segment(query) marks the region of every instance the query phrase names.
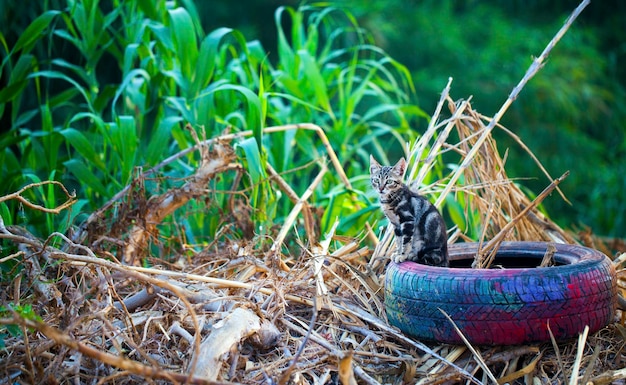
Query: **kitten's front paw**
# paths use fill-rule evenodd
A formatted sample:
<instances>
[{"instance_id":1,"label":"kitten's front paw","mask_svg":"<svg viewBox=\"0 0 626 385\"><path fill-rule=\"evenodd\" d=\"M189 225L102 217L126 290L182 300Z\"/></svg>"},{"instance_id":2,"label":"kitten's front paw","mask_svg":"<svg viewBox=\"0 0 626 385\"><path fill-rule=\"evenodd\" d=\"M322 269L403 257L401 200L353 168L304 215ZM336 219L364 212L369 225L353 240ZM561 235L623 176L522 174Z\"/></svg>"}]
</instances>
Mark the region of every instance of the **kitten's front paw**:
<instances>
[{"instance_id":1,"label":"kitten's front paw","mask_svg":"<svg viewBox=\"0 0 626 385\"><path fill-rule=\"evenodd\" d=\"M407 260L407 256L402 254L397 253L393 253L391 256L391 261L397 264L398 264Z\"/></svg>"}]
</instances>

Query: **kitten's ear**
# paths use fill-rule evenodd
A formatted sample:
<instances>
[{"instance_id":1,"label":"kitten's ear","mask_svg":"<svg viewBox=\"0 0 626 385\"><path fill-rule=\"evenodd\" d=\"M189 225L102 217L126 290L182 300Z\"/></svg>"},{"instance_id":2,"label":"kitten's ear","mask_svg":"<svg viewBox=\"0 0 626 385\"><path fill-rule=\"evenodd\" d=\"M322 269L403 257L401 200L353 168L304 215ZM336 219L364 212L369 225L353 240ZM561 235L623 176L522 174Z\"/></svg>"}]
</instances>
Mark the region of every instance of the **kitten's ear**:
<instances>
[{"instance_id":1,"label":"kitten's ear","mask_svg":"<svg viewBox=\"0 0 626 385\"><path fill-rule=\"evenodd\" d=\"M381 166L380 163L377 162L374 157L370 154L370 173L373 173L379 170Z\"/></svg>"},{"instance_id":2,"label":"kitten's ear","mask_svg":"<svg viewBox=\"0 0 626 385\"><path fill-rule=\"evenodd\" d=\"M405 173L406 169L406 161L404 157L402 157L394 166L393 168L395 173L396 173L401 177L403 177Z\"/></svg>"}]
</instances>

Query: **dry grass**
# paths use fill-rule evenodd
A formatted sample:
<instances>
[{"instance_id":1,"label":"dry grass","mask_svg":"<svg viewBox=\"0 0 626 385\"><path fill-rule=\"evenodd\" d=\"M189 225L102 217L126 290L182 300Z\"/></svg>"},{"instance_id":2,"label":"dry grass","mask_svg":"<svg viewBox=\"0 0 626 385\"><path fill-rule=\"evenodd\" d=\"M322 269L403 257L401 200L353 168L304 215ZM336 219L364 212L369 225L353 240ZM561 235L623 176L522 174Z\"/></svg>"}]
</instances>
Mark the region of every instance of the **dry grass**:
<instances>
[{"instance_id":1,"label":"dry grass","mask_svg":"<svg viewBox=\"0 0 626 385\"><path fill-rule=\"evenodd\" d=\"M173 214L189 200L201 197L207 180L228 169L240 169L231 156L228 138L200 142L196 147L203 160L195 175L183 188L140 199L135 195L112 220L111 206L104 207L72 240L60 233L41 241L20 228L5 226L0 217L0 237L18 245L18 253L3 258L20 260L24 273L10 282L0 282L3 303L32 304L41 321L23 312L6 311L0 320L1 325L17 325L21 332L3 339L7 348L0 351L0 383L184 383L353 384L410 383L433 384L456 383L608 383L624 378L626 330L622 311L612 325L579 340L520 346L478 347L453 346L409 339L386 323L382 287L386 258L393 246L388 230L372 252L361 240L338 237L333 233L305 247L300 257L283 253L281 245L294 224L303 226L312 240L318 239L306 194L297 198L275 172L267 170L275 186L290 196L297 208L284 228L274 230L274 244L234 241L215 242L201 250L191 247L175 263L148 252L146 246L167 213ZM408 151L412 166L409 177L419 186L438 155L457 156L459 168L422 190L437 197L439 207L448 193L469 200L468 213L481 213L483 252L476 258L476 267L485 267L502 240L541 240L585 244L604 250L607 243L585 231L575 236L563 230L540 213L535 206L565 177L554 179L544 171L548 181L545 193L532 200L505 174L505 163L491 134L494 129L508 131L497 123L505 108L490 120L473 110L469 101L452 102L447 85L427 133ZM626 287L625 254L615 258L621 292ZM116 237L102 232L116 220ZM465 234L454 228L451 241L464 240ZM152 268L135 266L144 257ZM439 115L446 104L450 113L447 119ZM120 252L115 254L102 245L116 246ZM1 199L20 199L20 192ZM547 51L534 64L539 69ZM129 188L116 199L128 198ZM123 256L126 263L117 262L116 255ZM310 128L323 135L314 125L306 125ZM371 230L366 236L376 238Z\"/></svg>"},{"instance_id":2,"label":"dry grass","mask_svg":"<svg viewBox=\"0 0 626 385\"><path fill-rule=\"evenodd\" d=\"M22 318L18 313L6 314L0 323L20 325L24 335L5 339L6 349L2 353L2 383L15 378L25 383L38 383L41 378L60 382L97 383L171 382L209 383L220 381L247 383L491 383L490 377L508 383L568 383L584 376L599 383L625 375L618 370L624 366L624 328L619 321L582 341L509 347L478 348L474 354L468 348L410 340L386 324L381 285L384 268L381 257L388 251L380 243L373 255L358 239L333 241L334 233L304 251L300 259L280 253L281 247L259 248L251 244L221 243L183 257L174 265L152 255L150 268L128 265L97 257L90 247L80 246L60 233L43 242L18 229L0 226L1 237L19 243L20 254L11 257L24 259L25 275L2 285L5 302L31 301L44 322ZM429 134L441 142L440 151L453 152L464 159L474 146L480 146L460 179L449 175L429 188L433 192L471 195L471 210L483 213L485 251L494 239L576 242L575 238L538 213L536 206L504 173L504 163L490 134L480 145L475 142L486 128L484 117L472 110L469 101L454 102L444 93L451 115L445 120L436 115ZM202 147L204 163L202 175L213 175L232 163L230 157L220 164L219 159L229 153L226 142L218 149ZM165 198L182 192L168 191L143 203L147 217L151 210L164 210ZM457 144L441 138L451 126L457 132ZM135 231L129 233L117 241L127 248ZM21 290L32 284L32 297L24 298ZM429 159L427 154L414 153L412 159ZM477 361L479 355L484 362L485 371ZM195 191L191 181L185 192ZM63 246L51 247L52 240ZM616 262L620 270L623 257ZM419 163L427 168L428 160ZM455 237L464 238L458 230Z\"/></svg>"}]
</instances>

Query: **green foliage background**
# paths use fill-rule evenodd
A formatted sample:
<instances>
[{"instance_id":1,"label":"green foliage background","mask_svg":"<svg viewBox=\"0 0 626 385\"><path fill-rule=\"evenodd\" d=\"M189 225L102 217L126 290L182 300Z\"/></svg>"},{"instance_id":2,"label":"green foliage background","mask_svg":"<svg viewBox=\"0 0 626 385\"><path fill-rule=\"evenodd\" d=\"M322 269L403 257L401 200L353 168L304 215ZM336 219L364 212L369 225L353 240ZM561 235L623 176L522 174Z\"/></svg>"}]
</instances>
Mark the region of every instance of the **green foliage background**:
<instances>
[{"instance_id":1,"label":"green foliage background","mask_svg":"<svg viewBox=\"0 0 626 385\"><path fill-rule=\"evenodd\" d=\"M545 67L530 82L504 117L503 124L521 137L554 177L570 169L571 174L561 187L572 204L565 203L557 193L543 203L552 218L567 228L589 226L598 234L623 237L626 226L625 174L626 138L626 1L592 1L553 51ZM454 78L452 97L466 98L472 95L474 108L488 116L494 115L531 63L532 57L538 55L579 2L566 0L500 1L495 0L433 1L374 0L370 1L335 0L329 3L343 6L355 15L361 26L374 36L375 43L411 71L416 90L413 101L430 115L449 76ZM549 183L525 153L504 135L497 136L502 152L510 150L507 165L510 176L531 179L520 182L537 194ZM258 36L264 41L272 41L272 26L254 19L247 12L228 12L226 4L219 7L205 4L206 22L213 23L225 20ZM243 1L242 9L252 7L257 15L267 15L275 5L274 1L257 2ZM422 120L417 129L422 130L427 122Z\"/></svg>"},{"instance_id":2,"label":"green foliage background","mask_svg":"<svg viewBox=\"0 0 626 385\"><path fill-rule=\"evenodd\" d=\"M267 161L279 172L288 172L285 177L299 195L307 188L325 152L317 137L301 130L263 136L262 127L310 121L323 127L351 179L353 190L346 189L334 173L329 173L314 194L313 203L325 209L322 231L340 217L342 233L357 235L376 207L366 179L369 152L388 163L401 157L403 143L413 140L425 126L448 76L455 77L452 94L456 99L472 95L475 109L492 116L524 73L534 55L538 55L576 4L568 1L425 1L377 0L365 2L343 1L300 6L292 2L242 0L238 2L50 0L31 4L14 1L0 2L0 124L0 168L3 178L0 194L9 193L30 182L57 179L78 192L79 202L64 218L29 212L17 205L0 205L0 213L6 222L24 225L39 234L65 230L104 203L133 179L137 167L148 168L193 143L183 124L205 128L207 137L218 135L228 125L236 131L252 130L255 136L236 142L239 157L249 171L243 187L249 190L257 228L279 225L292 204L268 185L264 166ZM620 2L592 2L553 52L545 68L527 86L502 122L525 141L554 176L571 169L571 175L561 187L573 204L569 206L557 196L544 202L550 215L564 226L587 224L597 233L621 237L625 223L626 204L623 199L626 144L623 125L626 120L623 21L626 7ZM218 230L228 197L217 194L217 206L193 208L182 225L189 233L209 238ZM503 136L499 139L503 151L510 148L507 164L512 177L540 176L539 170L519 148ZM163 170L165 178L147 182L163 190L189 175L196 159L190 157ZM51 204L59 199L53 187L36 190L29 198ZM536 193L549 181L541 178L520 181ZM232 181L226 178L209 187L214 191L227 191Z\"/></svg>"},{"instance_id":3,"label":"green foliage background","mask_svg":"<svg viewBox=\"0 0 626 385\"><path fill-rule=\"evenodd\" d=\"M168 1L106 2L86 1L50 1L34 14L14 2L4 13L11 28L0 35L3 53L2 69L4 87L0 95L3 132L0 137L0 162L5 183L0 187L2 195L16 190L25 184L54 178L77 192L79 200L68 216L60 217L25 210L13 202L0 206L5 224L20 224L40 235L67 229L98 208L134 179L137 173L194 144L184 127L187 122L211 139L230 127L234 132L252 131L253 135L236 140L235 149L248 174L239 188L252 208L252 221L261 240L266 230L281 224L293 204L268 182L266 164L271 164L299 196L305 191L327 155L321 141L311 131L295 130L265 135L262 128L309 121L323 127L347 174L353 177L350 187L343 185L336 172L328 173L316 191L311 202L324 209L321 219L322 233L341 217L340 232L358 236L373 210L366 176L370 151L385 160L418 134L413 128L428 115L410 102L415 89L407 69L380 49L350 14L330 6L278 7L268 23L274 23L276 40L272 44L272 56L258 40L249 40L239 30L221 26L206 32L193 1ZM187 214L172 220L159 232L163 239L185 230L185 238L191 245L209 241L226 223L230 223L228 200L235 176L228 174L209 186L207 203L196 201ZM151 194L182 183L184 177L190 176L197 161L192 155L161 170L161 178L146 181ZM52 207L60 199L53 185L29 191L30 199ZM19 12L30 18L28 23L11 23Z\"/></svg>"},{"instance_id":4,"label":"green foliage background","mask_svg":"<svg viewBox=\"0 0 626 385\"><path fill-rule=\"evenodd\" d=\"M572 205L567 204L555 193L543 203L552 219L569 228L587 226L599 234L623 237L626 226L625 174L626 137L626 37L624 23L626 16L626 3L618 1L592 1L552 52L544 68L531 80L505 116L502 123L522 138L554 177L569 169L572 173L561 186ZM533 55L538 55L579 2L575 1L431 1L409 2L397 0L374 1L356 5L349 1L340 1L351 9L390 54L411 70L416 87L417 102L426 111L432 111L442 88L450 75L454 78L452 94L455 98L466 98L473 94L473 107L487 116L493 116L530 65ZM526 154L505 136L500 136L499 142L502 153L509 148L507 169L511 177L534 177L541 174ZM549 183L544 177L521 181L523 185L538 193Z\"/></svg>"}]
</instances>

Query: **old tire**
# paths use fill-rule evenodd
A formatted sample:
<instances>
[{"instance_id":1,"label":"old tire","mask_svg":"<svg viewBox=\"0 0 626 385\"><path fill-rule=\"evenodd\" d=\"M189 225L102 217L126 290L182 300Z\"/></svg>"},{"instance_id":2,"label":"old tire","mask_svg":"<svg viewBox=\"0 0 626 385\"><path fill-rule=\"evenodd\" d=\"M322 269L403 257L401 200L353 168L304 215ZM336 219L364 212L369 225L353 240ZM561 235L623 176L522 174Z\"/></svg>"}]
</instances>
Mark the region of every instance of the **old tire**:
<instances>
[{"instance_id":1,"label":"old tire","mask_svg":"<svg viewBox=\"0 0 626 385\"><path fill-rule=\"evenodd\" d=\"M385 280L385 305L389 323L415 338L454 344L461 344L462 340L442 311L448 314L471 343L478 345L505 345L549 341L548 326L557 340L576 336L588 325L592 333L612 322L615 313L617 297L617 287L613 263L599 251L580 246L555 244L557 251L554 256L555 267L538 267L547 249L547 242L510 242L502 244L493 263L502 267L489 269L473 269L469 267L479 246L473 242L449 245L451 268L446 268L421 265L411 262L388 265Z\"/></svg>"}]
</instances>

